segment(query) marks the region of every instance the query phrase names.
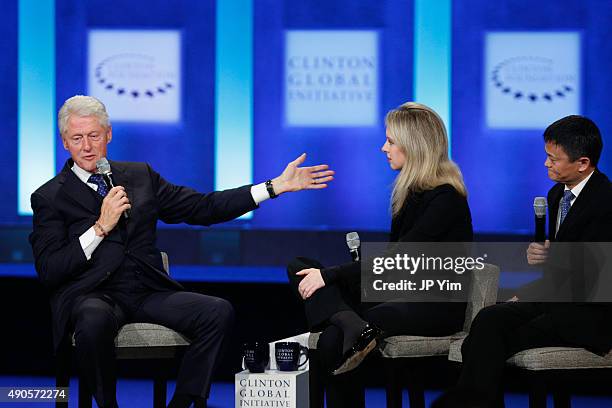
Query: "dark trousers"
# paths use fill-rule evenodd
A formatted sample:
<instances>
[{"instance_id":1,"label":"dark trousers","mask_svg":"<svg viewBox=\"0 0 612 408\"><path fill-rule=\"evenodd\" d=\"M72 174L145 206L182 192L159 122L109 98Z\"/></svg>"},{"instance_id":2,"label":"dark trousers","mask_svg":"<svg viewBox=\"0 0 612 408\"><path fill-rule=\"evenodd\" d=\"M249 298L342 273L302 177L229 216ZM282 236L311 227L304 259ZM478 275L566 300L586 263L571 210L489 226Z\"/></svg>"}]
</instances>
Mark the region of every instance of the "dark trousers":
<instances>
[{"instance_id":1,"label":"dark trousers","mask_svg":"<svg viewBox=\"0 0 612 408\"><path fill-rule=\"evenodd\" d=\"M569 345L559 337L544 304L538 303L523 303L517 302L493 305L480 311L473 322L468 336L462 346L462 355L463 365L458 388L476 394L486 402L486 406L495 407L503 407L503 397L502 378L505 361L514 354L523 350L540 347L565 346Z\"/></svg>"},{"instance_id":2,"label":"dark trousers","mask_svg":"<svg viewBox=\"0 0 612 408\"><path fill-rule=\"evenodd\" d=\"M325 286L316 291L310 298L304 301L305 313L310 331L321 331L317 346L318 353L321 358L323 370L329 373L338 366L342 358L343 334L339 328L330 324L328 320L335 313L345 310L353 310L365 320L378 326L388 336L398 335L439 336L449 335L462 330L465 314L465 303L402 303L398 302L380 303L360 303L360 284L358 279L351 282L340 282ZM355 396L353 379L343 379L348 375L330 376L324 380L328 390L328 406L355 406L345 400ZM288 265L288 278L295 293L299 298L298 285L303 277L295 275L298 271L309 268L324 268L318 261L306 258L297 258Z\"/></svg>"},{"instance_id":3,"label":"dark trousers","mask_svg":"<svg viewBox=\"0 0 612 408\"><path fill-rule=\"evenodd\" d=\"M122 325L131 322L139 322L160 324L172 329L188 337L192 341L183 358L178 375L176 392L207 398L209 392L212 372L218 363L223 346L233 324L234 314L231 304L223 299L190 292L172 291L164 291L158 292L146 289L129 293L119 291L102 290L78 297L72 311L71 321L74 331L77 361L81 379L85 380L99 407L117 407L114 339Z\"/></svg>"}]
</instances>

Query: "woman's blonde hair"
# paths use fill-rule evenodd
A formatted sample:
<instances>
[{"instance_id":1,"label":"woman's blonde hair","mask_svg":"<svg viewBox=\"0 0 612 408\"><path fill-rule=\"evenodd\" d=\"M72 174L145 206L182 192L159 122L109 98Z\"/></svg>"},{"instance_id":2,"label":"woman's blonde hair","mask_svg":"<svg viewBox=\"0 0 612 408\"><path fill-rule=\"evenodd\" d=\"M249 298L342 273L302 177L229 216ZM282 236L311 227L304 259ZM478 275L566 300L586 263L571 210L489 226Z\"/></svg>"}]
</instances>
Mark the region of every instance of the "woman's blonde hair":
<instances>
[{"instance_id":1,"label":"woman's blonde hair","mask_svg":"<svg viewBox=\"0 0 612 408\"><path fill-rule=\"evenodd\" d=\"M386 127L395 144L399 146L406 157L406 161L395 180L391 200L391 209L393 217L399 213L410 194L432 189L443 184L451 184L462 196L467 196L467 192L462 175L457 165L449 159L447 133L443 122L437 113L427 106L413 102L408 102L388 112L385 119Z\"/></svg>"}]
</instances>

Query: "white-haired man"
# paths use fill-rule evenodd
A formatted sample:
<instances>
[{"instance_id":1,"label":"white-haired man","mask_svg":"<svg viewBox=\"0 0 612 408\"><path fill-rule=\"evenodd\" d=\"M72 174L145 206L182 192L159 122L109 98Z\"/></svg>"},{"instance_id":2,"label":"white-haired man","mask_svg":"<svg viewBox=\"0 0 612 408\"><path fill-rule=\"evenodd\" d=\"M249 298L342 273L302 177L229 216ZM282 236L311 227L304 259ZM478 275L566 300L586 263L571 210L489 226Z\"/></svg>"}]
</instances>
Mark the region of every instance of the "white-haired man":
<instances>
[{"instance_id":1,"label":"white-haired man","mask_svg":"<svg viewBox=\"0 0 612 408\"><path fill-rule=\"evenodd\" d=\"M227 300L185 291L181 285L164 273L160 252L155 246L157 221L206 225L227 221L257 208L260 202L286 192L325 188L334 175L327 165L299 167L305 160L305 153L289 164L280 176L265 183L205 194L169 183L145 163L109 161L117 187L109 188L97 171L96 162L107 155L107 145L112 141L112 129L104 104L91 96L74 96L65 102L58 113L58 123L64 148L69 151L71 156L60 173L32 194L33 231L30 237L38 275L50 291L53 320L53 339L57 350L73 332L80 374L100 407L116 407L116 375L114 369L114 338L123 324L133 321L157 323L181 332L192 340L179 371L176 390L169 407L206 406L212 373L233 321L233 308ZM122 217L129 210L129 220Z\"/></svg>"}]
</instances>

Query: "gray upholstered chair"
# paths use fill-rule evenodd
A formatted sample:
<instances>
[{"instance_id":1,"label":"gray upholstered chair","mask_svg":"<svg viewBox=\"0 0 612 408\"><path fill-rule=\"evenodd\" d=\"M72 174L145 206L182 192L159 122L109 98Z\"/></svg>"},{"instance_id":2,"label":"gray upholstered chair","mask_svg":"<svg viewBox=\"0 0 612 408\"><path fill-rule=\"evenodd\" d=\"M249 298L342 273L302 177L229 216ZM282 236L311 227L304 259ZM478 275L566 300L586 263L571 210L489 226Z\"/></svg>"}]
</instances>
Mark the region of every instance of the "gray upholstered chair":
<instances>
[{"instance_id":1,"label":"gray upholstered chair","mask_svg":"<svg viewBox=\"0 0 612 408\"><path fill-rule=\"evenodd\" d=\"M176 332L161 325L146 323L131 323L123 326L115 339L116 359L133 360L141 359L164 360L173 359L185 348L191 343L187 338ZM162 367L162 370L156 370L153 374L153 404L154 408L166 408L167 375L169 367ZM60 361L57 368L56 385L60 387L69 387L69 375L70 361ZM90 408L92 404L92 397L84 382L79 381L79 408ZM165 271L169 274L169 263L167 253L161 252ZM67 408L68 403L56 403L56 408L62 407ZM74 337L71 344L74 346Z\"/></svg>"},{"instance_id":2,"label":"gray upholstered chair","mask_svg":"<svg viewBox=\"0 0 612 408\"><path fill-rule=\"evenodd\" d=\"M424 407L424 392L422 384L419 380L417 368L425 358L438 357L442 356L446 359L451 345L455 340L465 338L474 318L481 309L496 303L500 270L498 266L486 264L483 270L474 272L472 277L463 330L450 336L434 337L410 336L406 335L389 337L384 339L379 347L385 364L387 407L401 407L401 397L402 383L397 373L401 365L408 365L409 371L417 375L408 377L408 387L410 402L410 407ZM310 360L310 396L311 406L323 407L323 387L320 380L321 376L318 371L316 355L317 344L320 333L311 333L308 342L308 346L312 356Z\"/></svg>"},{"instance_id":3,"label":"gray upholstered chair","mask_svg":"<svg viewBox=\"0 0 612 408\"><path fill-rule=\"evenodd\" d=\"M483 269L473 271L466 310L463 331L447 336L435 337L413 336L405 335L388 337L384 339L380 346L380 350L385 363L387 407L401 407L402 376L396 374L402 368L407 368L407 384L411 408L425 407L423 384L420 377L422 373L421 365L429 362L427 359L443 356L445 360L454 341L465 337L476 314L484 307L495 304L497 297L500 269L496 265L486 264Z\"/></svg>"},{"instance_id":4,"label":"gray upholstered chair","mask_svg":"<svg viewBox=\"0 0 612 408\"><path fill-rule=\"evenodd\" d=\"M571 376L582 373L586 370L602 370L609 378L612 373L612 351L603 357L590 352L582 348L560 347L545 347L525 350L515 354L506 361L507 365L520 370L526 375L530 386L529 401L530 408L546 408L546 394L549 388L553 395L555 408L561 408L570 407L570 394L567 386L571 381ZM459 339L451 344L449 355L449 361L462 362L461 347L464 339ZM570 381L558 381L561 377L567 377ZM557 387L547 387L547 384L557 384Z\"/></svg>"}]
</instances>

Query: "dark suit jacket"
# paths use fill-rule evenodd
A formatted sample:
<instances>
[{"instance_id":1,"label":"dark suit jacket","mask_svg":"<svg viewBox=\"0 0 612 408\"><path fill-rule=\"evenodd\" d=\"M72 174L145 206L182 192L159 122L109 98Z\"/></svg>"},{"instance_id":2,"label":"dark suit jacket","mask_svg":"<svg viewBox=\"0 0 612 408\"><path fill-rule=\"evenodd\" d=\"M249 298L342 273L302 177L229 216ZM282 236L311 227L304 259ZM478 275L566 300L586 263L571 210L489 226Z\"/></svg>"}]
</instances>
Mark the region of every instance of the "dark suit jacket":
<instances>
[{"instance_id":1,"label":"dark suit jacket","mask_svg":"<svg viewBox=\"0 0 612 408\"><path fill-rule=\"evenodd\" d=\"M102 200L100 196L76 176L71 170L72 160L68 160L62 171L32 194L31 201L33 212L33 231L30 236L37 271L40 281L50 290L54 343L57 348L65 334L74 299L78 296L92 291L110 277L128 258L155 276L162 286L169 289L180 290L182 286L164 273L160 251L156 247L156 228L158 219L168 223L185 223L197 225L207 225L231 220L257 207L247 186L225 191L202 194L188 188L170 184L145 163L110 162L116 184L125 187L132 206L130 219L127 223L118 225L100 244L88 262L79 241L79 236L91 227L99 217Z\"/></svg>"},{"instance_id":2,"label":"dark suit jacket","mask_svg":"<svg viewBox=\"0 0 612 408\"><path fill-rule=\"evenodd\" d=\"M580 243L585 242L612 242L612 185L606 175L596 170L591 177L573 204L555 237L555 232L559 205L565 186L559 182L548 192L549 222L549 236L551 241ZM608 352L612 346L612 331L610 327L612 316L612 308L610 304L569 303L550 303L545 305L551 315L552 320L560 335L565 341L601 354ZM584 266L578 265L571 273L580 273ZM578 260L579 265L583 260ZM588 258L583 261L589 262Z\"/></svg>"},{"instance_id":3,"label":"dark suit jacket","mask_svg":"<svg viewBox=\"0 0 612 408\"><path fill-rule=\"evenodd\" d=\"M460 194L450 184L444 184L433 189L410 195L399 214L392 219L392 223L389 242L468 242L473 240L473 234L471 214L466 198ZM360 262L353 262L347 264L326 268L322 272L323 279L327 284L342 280L359 281L360 273Z\"/></svg>"}]
</instances>

